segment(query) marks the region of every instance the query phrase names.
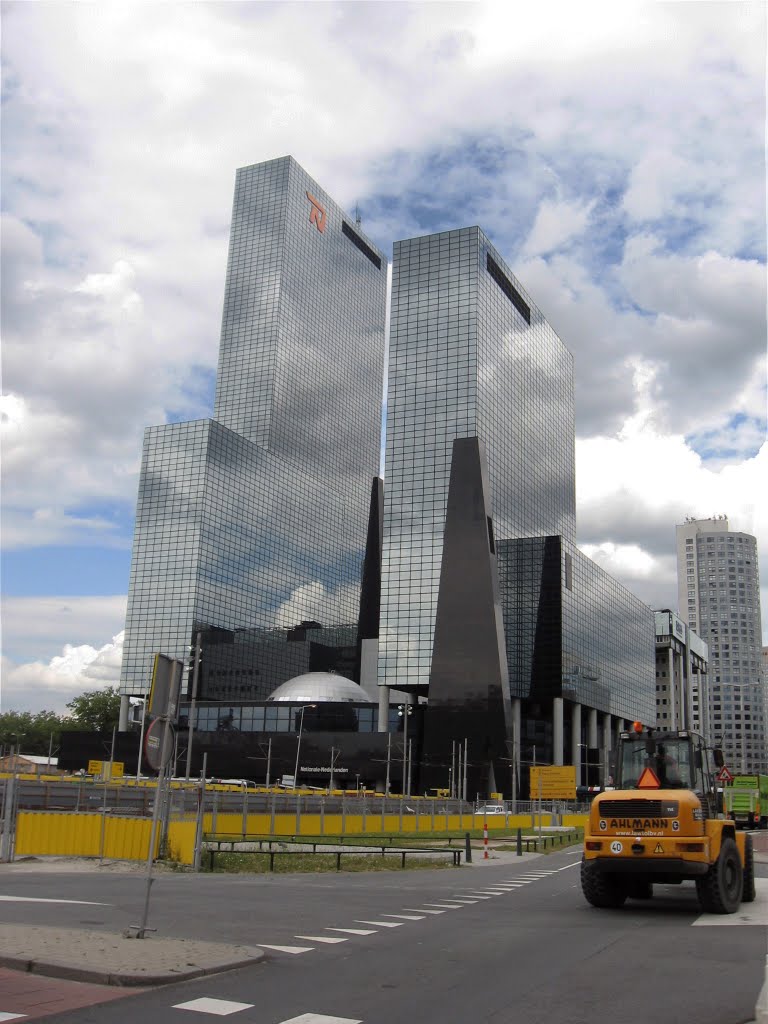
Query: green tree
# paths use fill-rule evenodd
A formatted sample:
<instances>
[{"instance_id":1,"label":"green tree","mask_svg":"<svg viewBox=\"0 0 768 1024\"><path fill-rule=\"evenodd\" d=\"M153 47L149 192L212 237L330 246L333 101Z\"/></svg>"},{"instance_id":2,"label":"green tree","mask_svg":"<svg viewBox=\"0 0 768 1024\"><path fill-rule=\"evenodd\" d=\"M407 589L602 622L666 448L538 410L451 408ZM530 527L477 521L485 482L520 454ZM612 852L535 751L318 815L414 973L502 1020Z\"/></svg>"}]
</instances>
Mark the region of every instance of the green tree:
<instances>
[{"instance_id":1,"label":"green tree","mask_svg":"<svg viewBox=\"0 0 768 1024\"><path fill-rule=\"evenodd\" d=\"M53 736L53 748L55 754L58 744L58 737L63 728L67 728L68 723L54 712L44 710L38 713L9 711L0 715L0 745L7 751L12 745L24 753L47 755L51 746L51 736Z\"/></svg>"},{"instance_id":2,"label":"green tree","mask_svg":"<svg viewBox=\"0 0 768 1024\"><path fill-rule=\"evenodd\" d=\"M120 706L120 695L117 687L107 687L101 690L86 692L75 698L65 706L71 710L70 727L84 730L101 731L111 731L113 727L118 726Z\"/></svg>"}]
</instances>

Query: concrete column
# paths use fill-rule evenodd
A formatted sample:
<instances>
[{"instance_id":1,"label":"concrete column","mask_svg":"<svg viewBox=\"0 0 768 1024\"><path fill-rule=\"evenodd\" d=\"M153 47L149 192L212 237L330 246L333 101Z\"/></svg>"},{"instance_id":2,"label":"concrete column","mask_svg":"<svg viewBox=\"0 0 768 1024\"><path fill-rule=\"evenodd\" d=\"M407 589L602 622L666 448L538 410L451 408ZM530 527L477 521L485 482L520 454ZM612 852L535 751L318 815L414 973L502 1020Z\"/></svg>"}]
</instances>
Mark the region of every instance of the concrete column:
<instances>
[{"instance_id":1,"label":"concrete column","mask_svg":"<svg viewBox=\"0 0 768 1024\"><path fill-rule=\"evenodd\" d=\"M377 731L385 733L389 731L388 724L389 715L390 687L386 686L379 686L378 725Z\"/></svg>"},{"instance_id":2,"label":"concrete column","mask_svg":"<svg viewBox=\"0 0 768 1024\"><path fill-rule=\"evenodd\" d=\"M602 783L605 784L605 780L610 773L609 763L612 746L612 716L608 713L604 713L603 721L602 755L600 759L602 762L602 768L600 774Z\"/></svg>"},{"instance_id":3,"label":"concrete column","mask_svg":"<svg viewBox=\"0 0 768 1024\"><path fill-rule=\"evenodd\" d=\"M124 732L128 731L129 707L130 707L129 696L128 694L122 694L120 697L120 703L118 727L118 732Z\"/></svg>"},{"instance_id":4,"label":"concrete column","mask_svg":"<svg viewBox=\"0 0 768 1024\"><path fill-rule=\"evenodd\" d=\"M588 712L587 727L587 744L589 747L596 748L598 744L597 711L595 708L589 708Z\"/></svg>"},{"instance_id":5,"label":"concrete column","mask_svg":"<svg viewBox=\"0 0 768 1024\"><path fill-rule=\"evenodd\" d=\"M670 644L667 657L668 667L668 711L667 728L675 731L678 727L677 722L678 718L677 713L677 689L675 679L675 654Z\"/></svg>"},{"instance_id":6,"label":"concrete column","mask_svg":"<svg viewBox=\"0 0 768 1024\"><path fill-rule=\"evenodd\" d=\"M692 665L690 648L686 642L683 658L682 701L681 699L682 715L680 729L691 729L693 724L692 703Z\"/></svg>"},{"instance_id":7,"label":"concrete column","mask_svg":"<svg viewBox=\"0 0 768 1024\"><path fill-rule=\"evenodd\" d=\"M576 770L576 783L577 787L582 785L582 760L581 735L581 705L575 703L571 705L571 758Z\"/></svg>"},{"instance_id":8,"label":"concrete column","mask_svg":"<svg viewBox=\"0 0 768 1024\"><path fill-rule=\"evenodd\" d=\"M557 697L553 699L553 763L557 766L562 766L564 762L563 754L564 736L564 715L563 698Z\"/></svg>"}]
</instances>

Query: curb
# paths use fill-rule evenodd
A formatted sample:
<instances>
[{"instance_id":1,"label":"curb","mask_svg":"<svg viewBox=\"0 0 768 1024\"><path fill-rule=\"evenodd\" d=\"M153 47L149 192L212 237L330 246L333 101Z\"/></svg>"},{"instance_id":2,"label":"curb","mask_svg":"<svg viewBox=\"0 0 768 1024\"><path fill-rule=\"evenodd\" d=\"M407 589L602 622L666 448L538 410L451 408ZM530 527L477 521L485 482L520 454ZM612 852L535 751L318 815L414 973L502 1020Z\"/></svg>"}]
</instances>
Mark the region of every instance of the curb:
<instances>
[{"instance_id":1,"label":"curb","mask_svg":"<svg viewBox=\"0 0 768 1024\"><path fill-rule=\"evenodd\" d=\"M76 941L70 949L71 956L61 949L46 948L45 935L38 944L28 940L22 944L27 947L17 956L6 949L0 956L0 966L29 974L94 984L123 987L138 987L157 986L219 973L257 964L267 957L260 947L189 942L177 939L143 940L147 945L141 945L141 955L126 957L129 962L119 967L120 958L115 956L114 946L105 956L95 956ZM139 949L134 945L131 953L138 953ZM69 934L75 936L76 932L70 930ZM80 933L84 939L87 933Z\"/></svg>"},{"instance_id":2,"label":"curb","mask_svg":"<svg viewBox=\"0 0 768 1024\"><path fill-rule=\"evenodd\" d=\"M7 956L0 957L0 966L26 973L64 980L120 987L137 987L162 985L220 973L256 964L265 958L264 951L253 949L250 955L240 959L222 963L209 967L195 966L173 969L158 973L147 973L123 971L108 972L85 968L79 968L56 962L42 960L32 960Z\"/></svg>"}]
</instances>

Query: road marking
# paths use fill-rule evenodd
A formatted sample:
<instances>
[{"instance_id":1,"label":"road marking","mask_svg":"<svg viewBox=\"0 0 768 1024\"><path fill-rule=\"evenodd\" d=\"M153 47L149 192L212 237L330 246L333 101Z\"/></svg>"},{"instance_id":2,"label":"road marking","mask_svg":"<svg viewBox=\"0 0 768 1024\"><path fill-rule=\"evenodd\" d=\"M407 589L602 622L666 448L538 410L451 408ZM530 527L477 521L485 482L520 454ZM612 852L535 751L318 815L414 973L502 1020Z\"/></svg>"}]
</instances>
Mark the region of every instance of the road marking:
<instances>
[{"instance_id":1,"label":"road marking","mask_svg":"<svg viewBox=\"0 0 768 1024\"><path fill-rule=\"evenodd\" d=\"M468 890L467 891L470 895L473 894L480 896L482 898L486 898L495 896L503 894L507 890L501 889L487 889L482 891Z\"/></svg>"},{"instance_id":2,"label":"road marking","mask_svg":"<svg viewBox=\"0 0 768 1024\"><path fill-rule=\"evenodd\" d=\"M28 1016L24 1014L19 1014L8 1012L0 1012L0 1022L4 1022L8 1021L19 1020Z\"/></svg>"},{"instance_id":3,"label":"road marking","mask_svg":"<svg viewBox=\"0 0 768 1024\"><path fill-rule=\"evenodd\" d=\"M348 939L340 937L315 936L305 935L296 935L295 938L316 942L328 944L335 944L347 942Z\"/></svg>"},{"instance_id":4,"label":"road marking","mask_svg":"<svg viewBox=\"0 0 768 1024\"><path fill-rule=\"evenodd\" d=\"M365 936L373 934L376 934L375 930L369 930L349 928L327 928L326 930L341 932L354 935Z\"/></svg>"},{"instance_id":5,"label":"road marking","mask_svg":"<svg viewBox=\"0 0 768 1024\"><path fill-rule=\"evenodd\" d=\"M250 1004L208 997L201 997L184 1003L174 1004L173 1008L211 1014L221 1016L232 1014L252 1007L256 1004Z\"/></svg>"},{"instance_id":6,"label":"road marking","mask_svg":"<svg viewBox=\"0 0 768 1024\"><path fill-rule=\"evenodd\" d=\"M300 954L304 952L311 951L313 947L299 947L295 946L273 945L261 943L255 943L259 948L266 949L292 954Z\"/></svg>"},{"instance_id":7,"label":"road marking","mask_svg":"<svg viewBox=\"0 0 768 1024\"><path fill-rule=\"evenodd\" d=\"M421 914L417 915L413 914L404 914L400 913L396 914L390 914L382 914L381 916L386 917L390 917L404 920L415 921L424 920L425 918Z\"/></svg>"},{"instance_id":8,"label":"road marking","mask_svg":"<svg viewBox=\"0 0 768 1024\"><path fill-rule=\"evenodd\" d=\"M492 897L491 895L475 893L472 891L468 890L466 891L472 893L471 898L471 901L491 899ZM464 900L470 899L469 895L464 897L456 897Z\"/></svg>"},{"instance_id":9,"label":"road marking","mask_svg":"<svg viewBox=\"0 0 768 1024\"><path fill-rule=\"evenodd\" d=\"M296 1017L280 1022L280 1024L363 1024L363 1021L356 1019L345 1018L334 1016L333 1017L323 1014L318 1014L310 1012L302 1014Z\"/></svg>"},{"instance_id":10,"label":"road marking","mask_svg":"<svg viewBox=\"0 0 768 1024\"><path fill-rule=\"evenodd\" d=\"M402 926L402 922L388 922L384 921L362 920L356 920L356 923L368 924L379 927L393 928Z\"/></svg>"},{"instance_id":11,"label":"road marking","mask_svg":"<svg viewBox=\"0 0 768 1024\"><path fill-rule=\"evenodd\" d=\"M42 898L26 897L7 895L0 895L0 901L15 902L48 903L62 904L83 905L111 906L111 904L99 902L50 898Z\"/></svg>"},{"instance_id":12,"label":"road marking","mask_svg":"<svg viewBox=\"0 0 768 1024\"><path fill-rule=\"evenodd\" d=\"M472 898L460 897L455 896L450 899L461 904L468 905L475 904L479 900L476 898ZM489 896L485 898L490 898Z\"/></svg>"},{"instance_id":13,"label":"road marking","mask_svg":"<svg viewBox=\"0 0 768 1024\"><path fill-rule=\"evenodd\" d=\"M431 915L439 915L445 912L446 909L457 909L457 907L448 907L444 905L429 904L428 907L443 907L443 909L406 908L402 908L407 911L413 911L417 913Z\"/></svg>"}]
</instances>

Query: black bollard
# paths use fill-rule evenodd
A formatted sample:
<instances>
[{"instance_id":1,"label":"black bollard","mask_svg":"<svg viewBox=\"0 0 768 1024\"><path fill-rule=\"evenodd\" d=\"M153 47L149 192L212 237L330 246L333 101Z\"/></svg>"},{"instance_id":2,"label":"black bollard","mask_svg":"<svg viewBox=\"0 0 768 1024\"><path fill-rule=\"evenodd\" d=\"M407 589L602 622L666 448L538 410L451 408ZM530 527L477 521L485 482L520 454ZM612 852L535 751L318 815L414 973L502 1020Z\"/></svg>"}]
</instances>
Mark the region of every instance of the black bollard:
<instances>
[{"instance_id":1,"label":"black bollard","mask_svg":"<svg viewBox=\"0 0 768 1024\"><path fill-rule=\"evenodd\" d=\"M518 827L517 832L517 856L522 856L522 829Z\"/></svg>"},{"instance_id":2,"label":"black bollard","mask_svg":"<svg viewBox=\"0 0 768 1024\"><path fill-rule=\"evenodd\" d=\"M470 840L470 834L468 831L465 835L465 863L472 863L472 856Z\"/></svg>"}]
</instances>

